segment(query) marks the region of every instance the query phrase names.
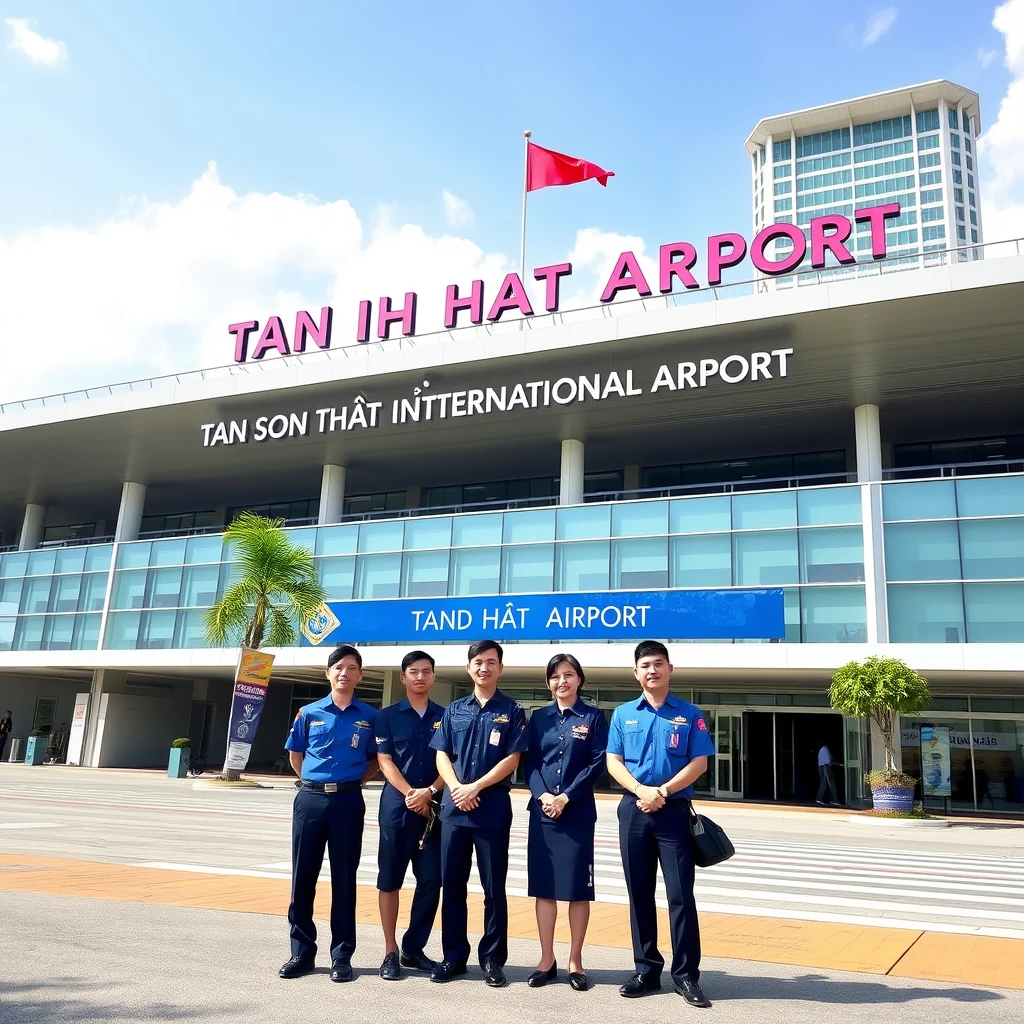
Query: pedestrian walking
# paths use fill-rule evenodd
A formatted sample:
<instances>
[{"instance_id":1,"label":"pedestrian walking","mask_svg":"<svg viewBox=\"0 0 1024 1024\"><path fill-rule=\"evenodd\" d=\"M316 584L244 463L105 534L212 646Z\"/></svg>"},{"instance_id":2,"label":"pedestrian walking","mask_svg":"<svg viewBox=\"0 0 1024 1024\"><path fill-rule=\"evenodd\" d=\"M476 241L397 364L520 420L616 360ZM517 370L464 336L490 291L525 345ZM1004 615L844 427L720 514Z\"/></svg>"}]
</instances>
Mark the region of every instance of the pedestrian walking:
<instances>
[{"instance_id":1,"label":"pedestrian walking","mask_svg":"<svg viewBox=\"0 0 1024 1024\"><path fill-rule=\"evenodd\" d=\"M7 740L13 728L13 724L11 711L9 709L1 720L0 718L0 758L2 760Z\"/></svg>"},{"instance_id":2,"label":"pedestrian walking","mask_svg":"<svg viewBox=\"0 0 1024 1024\"><path fill-rule=\"evenodd\" d=\"M443 961L429 975L434 982L446 982L466 972L469 955L467 891L474 851L484 896L484 930L478 946L478 957L487 985L499 988L507 983L503 969L508 957L508 917L506 883L512 814L509 781L526 746L526 717L522 707L496 689L503 667L503 650L498 642L484 639L469 646L467 671L474 684L474 693L449 703L431 745L436 751L437 770L446 785L441 807L442 833L442 935Z\"/></svg>"},{"instance_id":3,"label":"pedestrian walking","mask_svg":"<svg viewBox=\"0 0 1024 1024\"><path fill-rule=\"evenodd\" d=\"M818 752L817 759L819 778L819 785L816 800L817 805L824 805L827 787L831 803L838 803L838 793L832 770L833 758L828 746L823 743Z\"/></svg>"},{"instance_id":4,"label":"pedestrian walking","mask_svg":"<svg viewBox=\"0 0 1024 1024\"><path fill-rule=\"evenodd\" d=\"M380 711L375 728L379 768L385 780L379 807L378 892L379 911L385 942L385 957L378 973L385 980L400 980L403 966L429 972L438 965L424 953L439 905L441 888L441 853L440 828L434 827L435 812L444 781L437 774L435 753L429 743L440 726L445 709L428 698L435 679L435 659L428 654L416 649L402 659L400 678L406 693L402 700ZM400 892L410 863L416 880L409 922L400 949L396 937Z\"/></svg>"},{"instance_id":5,"label":"pedestrian walking","mask_svg":"<svg viewBox=\"0 0 1024 1024\"><path fill-rule=\"evenodd\" d=\"M626 790L617 810L620 846L628 893L636 972L620 988L621 996L638 997L660 989L664 959L657 947L656 871L660 860L669 907L672 956L671 975L675 989L693 1007L711 1006L699 984L700 944L698 918L693 892L695 868L690 835L690 805L694 783L706 772L707 758L715 752L702 712L694 705L677 697L669 691L673 669L666 646L656 641L643 641L634 649L635 675L643 695L616 708L611 717L606 764L611 777Z\"/></svg>"},{"instance_id":6,"label":"pedestrian walking","mask_svg":"<svg viewBox=\"0 0 1024 1024\"><path fill-rule=\"evenodd\" d=\"M353 695L362 675L362 657L355 647L341 644L328 657L326 675L332 690L326 698L300 708L285 744L299 781L293 807L292 846L292 886L289 916L292 957L279 969L281 978L293 978L311 972L315 966L317 932L313 919L315 891L326 848L330 861L332 897L330 918L331 934L332 982L347 982L354 978L350 959L356 947L356 874L360 858L365 808L361 786L378 771L374 726L378 711Z\"/></svg>"},{"instance_id":7,"label":"pedestrian walking","mask_svg":"<svg viewBox=\"0 0 1024 1024\"><path fill-rule=\"evenodd\" d=\"M531 792L528 843L528 892L534 899L541 953L537 968L527 979L529 987L541 987L558 976L553 943L559 902L567 902L570 931L569 984L576 991L586 991L588 984L582 961L582 951L590 916L590 902L594 900L594 841L597 816L594 788L604 769L608 730L602 710L583 701L580 692L587 679L581 665L572 654L557 654L549 660L545 677L554 702L533 712L527 730L526 779Z\"/></svg>"}]
</instances>

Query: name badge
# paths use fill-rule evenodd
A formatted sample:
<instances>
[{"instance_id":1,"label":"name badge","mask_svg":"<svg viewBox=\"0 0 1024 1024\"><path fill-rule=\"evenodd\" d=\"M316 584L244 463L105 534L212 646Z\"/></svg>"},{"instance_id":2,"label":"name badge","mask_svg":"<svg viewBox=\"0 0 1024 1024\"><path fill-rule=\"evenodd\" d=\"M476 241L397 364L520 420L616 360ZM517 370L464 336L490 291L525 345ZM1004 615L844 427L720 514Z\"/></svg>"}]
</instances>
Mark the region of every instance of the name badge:
<instances>
[{"instance_id":1,"label":"name badge","mask_svg":"<svg viewBox=\"0 0 1024 1024\"><path fill-rule=\"evenodd\" d=\"M360 736L360 732L354 732L351 739L351 747L354 749L358 748L359 744Z\"/></svg>"},{"instance_id":2,"label":"name badge","mask_svg":"<svg viewBox=\"0 0 1024 1024\"><path fill-rule=\"evenodd\" d=\"M497 729L492 729L489 738L489 744L492 746L498 746L501 738L501 732Z\"/></svg>"},{"instance_id":3,"label":"name badge","mask_svg":"<svg viewBox=\"0 0 1024 1024\"><path fill-rule=\"evenodd\" d=\"M670 737L669 746L673 749L677 748L679 743L679 737L678 733L673 732Z\"/></svg>"}]
</instances>

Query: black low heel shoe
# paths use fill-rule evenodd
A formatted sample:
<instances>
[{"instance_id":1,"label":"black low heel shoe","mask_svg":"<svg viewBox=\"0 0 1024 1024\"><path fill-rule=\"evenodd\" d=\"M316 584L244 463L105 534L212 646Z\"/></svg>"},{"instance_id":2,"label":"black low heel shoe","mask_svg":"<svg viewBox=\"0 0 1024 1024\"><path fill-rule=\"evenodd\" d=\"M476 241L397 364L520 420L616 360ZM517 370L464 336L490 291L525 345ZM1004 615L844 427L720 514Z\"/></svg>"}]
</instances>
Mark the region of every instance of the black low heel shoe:
<instances>
[{"instance_id":1,"label":"black low heel shoe","mask_svg":"<svg viewBox=\"0 0 1024 1024\"><path fill-rule=\"evenodd\" d=\"M548 981L553 980L557 977L557 962L553 962L552 966L546 971L536 970L529 975L527 982L529 987L536 988L544 986Z\"/></svg>"},{"instance_id":2,"label":"black low heel shoe","mask_svg":"<svg viewBox=\"0 0 1024 1024\"><path fill-rule=\"evenodd\" d=\"M570 972L568 976L569 983L572 989L576 991L586 991L588 988L588 981L585 973L575 972Z\"/></svg>"}]
</instances>

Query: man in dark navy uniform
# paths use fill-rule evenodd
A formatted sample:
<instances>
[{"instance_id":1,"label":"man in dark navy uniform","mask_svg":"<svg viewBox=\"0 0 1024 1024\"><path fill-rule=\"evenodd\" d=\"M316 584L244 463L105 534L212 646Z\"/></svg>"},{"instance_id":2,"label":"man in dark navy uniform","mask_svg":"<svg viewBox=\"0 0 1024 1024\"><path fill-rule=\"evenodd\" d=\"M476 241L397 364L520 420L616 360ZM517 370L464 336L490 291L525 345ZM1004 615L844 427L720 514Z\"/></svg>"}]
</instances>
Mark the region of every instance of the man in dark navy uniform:
<instances>
[{"instance_id":1,"label":"man in dark navy uniform","mask_svg":"<svg viewBox=\"0 0 1024 1024\"><path fill-rule=\"evenodd\" d=\"M431 743L437 753L437 770L447 786L442 803L442 931L443 961L431 972L431 981L444 982L465 973L471 949L467 934L467 888L474 849L484 895L484 931L477 952L487 985L495 988L506 984L503 968L507 960L508 909L505 890L512 813L508 782L526 745L526 717L521 707L496 688L503 666L503 651L499 643L485 639L469 646L467 670L474 684L474 694L451 702Z\"/></svg>"},{"instance_id":2,"label":"man in dark navy uniform","mask_svg":"<svg viewBox=\"0 0 1024 1024\"><path fill-rule=\"evenodd\" d=\"M445 709L428 698L435 676L435 661L428 653L418 650L408 653L401 662L401 678L406 694L403 700L380 711L375 728L379 765L386 782L382 792L379 812L378 891L379 910L385 941L385 957L379 972L383 980L399 980L402 966L429 971L437 966L424 953L440 901L441 879L440 828L434 826L435 799L443 788L430 742L440 726ZM409 926L403 937L400 953L396 937L400 890L411 862L416 881Z\"/></svg>"},{"instance_id":3,"label":"man in dark navy uniform","mask_svg":"<svg viewBox=\"0 0 1024 1024\"><path fill-rule=\"evenodd\" d=\"M636 973L619 988L622 996L637 997L660 988L664 959L657 947L656 874L660 860L668 899L673 956L671 973L675 989L691 1006L711 1006L699 985L700 937L694 895L694 869L689 818L694 783L706 770L708 757L716 753L700 709L670 693L671 665L666 647L657 641L644 641L635 648L635 675L643 690L642 696L617 707L612 714L607 751L607 773L627 791L618 808L620 849L627 883Z\"/></svg>"},{"instance_id":4,"label":"man in dark navy uniform","mask_svg":"<svg viewBox=\"0 0 1024 1024\"><path fill-rule=\"evenodd\" d=\"M329 655L326 673L332 691L326 698L300 708L286 742L292 767L301 779L294 802L292 837L293 878L289 913L292 958L279 971L281 978L293 978L314 970L317 947L313 914L315 891L326 847L330 860L332 893L331 916L331 981L346 982L354 978L350 961L356 945L356 874L360 857L365 805L360 787L378 771L374 727L378 711L353 696L362 674L362 657L355 647L342 644Z\"/></svg>"}]
</instances>

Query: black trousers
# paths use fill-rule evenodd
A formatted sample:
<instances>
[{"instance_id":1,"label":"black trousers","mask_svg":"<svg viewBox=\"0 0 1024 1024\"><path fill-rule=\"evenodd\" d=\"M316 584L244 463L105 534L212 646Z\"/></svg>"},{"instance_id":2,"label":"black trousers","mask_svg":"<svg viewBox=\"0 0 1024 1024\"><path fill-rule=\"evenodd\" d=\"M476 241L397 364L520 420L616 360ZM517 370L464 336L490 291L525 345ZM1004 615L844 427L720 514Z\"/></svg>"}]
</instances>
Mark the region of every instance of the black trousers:
<instances>
[{"instance_id":1,"label":"black trousers","mask_svg":"<svg viewBox=\"0 0 1024 1024\"><path fill-rule=\"evenodd\" d=\"M377 889L387 893L401 889L407 869L411 864L416 883L410 914L410 922L401 942L402 952L408 955L422 953L429 938L440 902L441 886L441 850L440 831L436 824L420 850L419 843L424 831L424 825L411 828L380 825Z\"/></svg>"},{"instance_id":2,"label":"black trousers","mask_svg":"<svg viewBox=\"0 0 1024 1024\"><path fill-rule=\"evenodd\" d=\"M630 903L630 917L635 964L637 972L660 977L665 961L658 948L657 912L655 899L657 868L660 862L669 903L670 935L673 954L671 974L675 981L698 981L701 951L698 921L693 891L695 871L688 820L689 809L687 800L671 800L659 811L647 815L636 806L636 798L630 793L622 798L618 810L620 848Z\"/></svg>"},{"instance_id":3,"label":"black trousers","mask_svg":"<svg viewBox=\"0 0 1024 1024\"><path fill-rule=\"evenodd\" d=\"M0 733L0 759L2 759L4 750L6 745L8 734L6 733Z\"/></svg>"},{"instance_id":4,"label":"black trousers","mask_svg":"<svg viewBox=\"0 0 1024 1024\"><path fill-rule=\"evenodd\" d=\"M442 944L444 960L456 963L466 963L472 950L467 936L468 924L467 889L471 868L472 853L475 849L481 885L484 891L484 930L478 948L480 966L490 962L503 967L508 957L508 914L506 890L509 844L509 828L478 828L452 825L445 822L442 826L441 846L443 899L442 908Z\"/></svg>"},{"instance_id":5,"label":"black trousers","mask_svg":"<svg viewBox=\"0 0 1024 1024\"><path fill-rule=\"evenodd\" d=\"M313 919L314 900L317 882L326 849L330 861L332 896L330 919L332 959L351 957L356 947L356 875L360 857L365 807L361 790L328 794L302 787L296 794L293 807L292 844L293 871L291 899L288 913L292 955L315 956L317 931Z\"/></svg>"}]
</instances>

